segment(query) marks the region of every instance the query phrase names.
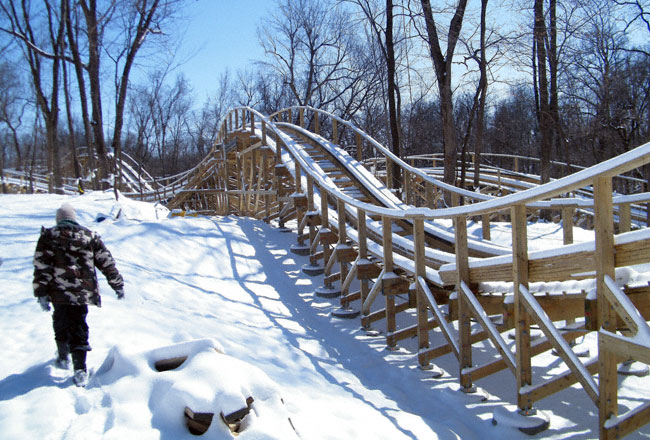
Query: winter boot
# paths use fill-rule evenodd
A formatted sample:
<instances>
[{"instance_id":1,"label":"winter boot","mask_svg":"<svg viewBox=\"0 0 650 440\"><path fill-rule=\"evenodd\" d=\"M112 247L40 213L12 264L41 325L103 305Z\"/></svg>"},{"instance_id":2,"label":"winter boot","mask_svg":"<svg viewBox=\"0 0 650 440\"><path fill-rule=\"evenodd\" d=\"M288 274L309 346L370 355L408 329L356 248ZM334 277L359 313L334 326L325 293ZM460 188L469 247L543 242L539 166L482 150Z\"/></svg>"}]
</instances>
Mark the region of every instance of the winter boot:
<instances>
[{"instance_id":1,"label":"winter boot","mask_svg":"<svg viewBox=\"0 0 650 440\"><path fill-rule=\"evenodd\" d=\"M83 350L73 350L72 353L72 359L73 365L75 372L79 370L87 371L86 370L86 358L87 352Z\"/></svg>"},{"instance_id":2,"label":"winter boot","mask_svg":"<svg viewBox=\"0 0 650 440\"><path fill-rule=\"evenodd\" d=\"M88 375L85 369L76 369L74 375L73 380L76 386L79 387L86 387L86 386L88 382Z\"/></svg>"},{"instance_id":3,"label":"winter boot","mask_svg":"<svg viewBox=\"0 0 650 440\"><path fill-rule=\"evenodd\" d=\"M54 364L57 368L64 369L68 369L70 361L69 356L70 352L68 343L66 342L56 341L58 351L58 355L55 360Z\"/></svg>"}]
</instances>

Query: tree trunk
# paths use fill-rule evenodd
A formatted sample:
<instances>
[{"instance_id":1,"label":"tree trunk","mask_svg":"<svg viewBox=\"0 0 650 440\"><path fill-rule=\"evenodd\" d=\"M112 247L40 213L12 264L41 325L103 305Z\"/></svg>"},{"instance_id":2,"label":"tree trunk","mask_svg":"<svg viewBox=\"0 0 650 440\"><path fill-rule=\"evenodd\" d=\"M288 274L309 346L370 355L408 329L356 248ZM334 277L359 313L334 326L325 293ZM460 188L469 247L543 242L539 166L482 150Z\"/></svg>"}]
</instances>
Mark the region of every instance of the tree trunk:
<instances>
[{"instance_id":1,"label":"tree trunk","mask_svg":"<svg viewBox=\"0 0 650 440\"><path fill-rule=\"evenodd\" d=\"M540 153L540 172L541 182L545 183L550 181L550 160L552 153L552 126L553 122L549 100L549 89L546 62L547 58L545 42L546 30L543 7L543 0L535 0L534 11L535 20L534 25L534 29L537 67L539 100L538 114L539 128L541 136Z\"/></svg>"},{"instance_id":2,"label":"tree trunk","mask_svg":"<svg viewBox=\"0 0 650 440\"><path fill-rule=\"evenodd\" d=\"M391 150L396 156L401 157L400 146L400 124L399 124L396 101L395 61L393 30L393 4L392 0L386 0L386 44L387 82L389 117L389 121L391 136ZM393 168L392 172L393 182L387 182L388 187L398 189L401 187L401 176L400 169L397 163L392 163Z\"/></svg>"},{"instance_id":3,"label":"tree trunk","mask_svg":"<svg viewBox=\"0 0 650 440\"><path fill-rule=\"evenodd\" d=\"M451 71L454 51L461 31L467 0L459 0L454 16L451 21L448 32L446 58L441 51L438 34L431 7L430 0L421 0L427 31L428 44L438 83L440 98L441 116L443 127L444 169L444 183L455 184L457 152L456 126L453 111L453 94L451 80ZM448 194L445 200L449 203L450 199Z\"/></svg>"},{"instance_id":4,"label":"tree trunk","mask_svg":"<svg viewBox=\"0 0 650 440\"><path fill-rule=\"evenodd\" d=\"M477 120L476 141L474 147L474 187L478 188L480 181L480 171L481 157L483 142L485 118L485 106L488 83L487 78L486 40L486 15L488 0L481 0L481 7L480 44L480 73L479 86L480 94Z\"/></svg>"},{"instance_id":5,"label":"tree trunk","mask_svg":"<svg viewBox=\"0 0 650 440\"><path fill-rule=\"evenodd\" d=\"M96 0L80 1L86 23L86 28L89 54L87 71L89 80L92 115L92 119L91 123L99 165L99 174L98 179L100 188L105 189L108 187L107 178L110 173L110 166L108 160L104 135L103 128L102 101L100 75L100 37L97 19Z\"/></svg>"}]
</instances>

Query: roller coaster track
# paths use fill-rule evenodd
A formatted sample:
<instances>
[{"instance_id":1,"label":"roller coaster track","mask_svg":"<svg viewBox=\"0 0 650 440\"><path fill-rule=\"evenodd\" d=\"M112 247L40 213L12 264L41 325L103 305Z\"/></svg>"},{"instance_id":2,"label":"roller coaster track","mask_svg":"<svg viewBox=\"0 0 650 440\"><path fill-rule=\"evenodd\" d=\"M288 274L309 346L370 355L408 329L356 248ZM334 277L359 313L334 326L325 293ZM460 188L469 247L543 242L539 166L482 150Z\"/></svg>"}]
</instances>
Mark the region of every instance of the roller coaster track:
<instances>
[{"instance_id":1,"label":"roller coaster track","mask_svg":"<svg viewBox=\"0 0 650 440\"><path fill-rule=\"evenodd\" d=\"M616 363L622 359L650 360L650 346L631 334L650 332L646 323L648 286L621 286L613 282L615 268L650 262L650 236L645 229L631 231L630 206L650 201L647 193L613 197L611 182L614 177L650 162L650 143L614 159L550 183L500 197L449 187L425 171L408 165L351 124L312 108L290 108L267 117L249 108L234 109L222 123L220 142L209 160L196 168L193 188L184 187L181 204L175 196L169 206L242 215L277 221L281 227L294 219L299 240L294 250L307 251L310 263L304 266L305 273L317 268L324 272L323 285L315 294L340 296L342 311L361 311L363 327L384 320L387 346L394 347L405 338L418 336L418 361L423 368L445 353L451 353L458 359L460 388L470 391L477 380L507 368L517 383L517 405L522 414L531 414L534 402L578 382L599 411L599 437L610 438L631 432L650 420L650 404L645 404L613 420L617 410ZM571 229L570 213L587 207L595 213L595 242L572 245L570 234L564 234L567 245L554 252L527 252L526 212L543 209L562 211L565 229ZM480 257L472 257L487 240L472 240L467 233L468 217L487 219L503 211L513 222L513 247L504 254L494 244ZM568 368L568 373L550 375L551 379L532 385L531 359L553 347ZM555 281L562 290L563 281L594 278L596 298L583 292L542 292L541 297L529 289L535 281ZM591 331L599 332L598 361L580 362L567 343ZM472 361L472 345L489 339L497 355L496 360L479 365ZM477 289L478 283L509 282L513 291L507 295ZM399 165L402 179L401 199L384 183L392 181L392 162ZM435 229L441 219L453 220L453 238L444 243ZM445 200L444 191L452 193L451 200L463 199L464 205L436 208ZM513 353L501 333L514 328L516 342ZM530 324L540 325L544 338L530 342ZM586 186L594 196L591 200L569 196ZM398 328L396 315L411 316L415 324ZM344 129L357 145L341 147ZM618 236L613 231L614 207L618 206ZM373 173L363 166L370 156ZM435 335L445 343L431 346ZM495 325L487 315L501 316ZM385 307L378 306L377 298L384 297ZM356 161L345 150L357 151ZM307 125L305 113L312 112ZM355 281L360 290L352 292ZM625 337L615 332L623 328ZM592 378L598 373L599 385Z\"/></svg>"},{"instance_id":2,"label":"roller coaster track","mask_svg":"<svg viewBox=\"0 0 650 440\"><path fill-rule=\"evenodd\" d=\"M515 173L485 168L484 191L505 194L501 197L448 185L438 180L436 166L418 168L404 161L352 124L326 112L307 107L292 107L267 116L249 108L234 108L220 123L219 137L212 151L194 168L171 178L159 179L129 196L166 202L170 209L208 214L249 216L296 229L297 242L292 251L310 256L304 273L323 274L323 285L315 294L340 298L340 316L360 315L364 328L383 321L387 346L392 348L405 338L417 337L419 365L425 369L440 356L451 353L457 359L460 388L470 393L478 380L502 370L510 370L517 389L516 404L529 426L535 402L578 383L597 409L599 437L603 439L626 435L650 421L650 401L618 417L617 363L631 359L650 364L650 328L645 321L650 317L650 286L616 283L616 269L650 263L650 230L634 219L633 211L650 202L650 194L612 195L612 179L650 163L650 143L610 160L541 186ZM527 216L542 209L560 213L565 243L559 250L528 251ZM565 373L545 374L546 380L533 382L531 359L553 348L567 368ZM594 215L594 242L572 244L574 212L589 209ZM582 364L568 344L589 332L598 333L598 357ZM512 223L512 247L504 247L489 241L490 217L505 216ZM489 340L496 356L492 361L478 363L472 356L474 343ZM469 237L467 229L469 219L481 219L484 238ZM579 280L592 282L593 294L566 287ZM502 333L514 329L515 347L508 346ZM531 325L538 325L544 336L532 342ZM394 164L399 168L400 188L394 190Z\"/></svg>"}]
</instances>

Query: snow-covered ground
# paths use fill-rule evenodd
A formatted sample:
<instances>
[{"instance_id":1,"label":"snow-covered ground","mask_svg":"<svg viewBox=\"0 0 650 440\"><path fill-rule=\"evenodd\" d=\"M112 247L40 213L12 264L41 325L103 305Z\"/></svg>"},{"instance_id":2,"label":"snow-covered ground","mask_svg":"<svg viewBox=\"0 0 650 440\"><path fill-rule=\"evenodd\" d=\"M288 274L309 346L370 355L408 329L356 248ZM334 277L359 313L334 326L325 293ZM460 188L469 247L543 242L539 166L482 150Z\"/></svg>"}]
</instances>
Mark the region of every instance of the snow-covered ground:
<instances>
[{"instance_id":1,"label":"snow-covered ground","mask_svg":"<svg viewBox=\"0 0 650 440\"><path fill-rule=\"evenodd\" d=\"M308 278L299 269L308 259L288 252L296 234L282 232L261 222L243 218L168 218L165 209L157 210L154 205L121 199L118 207L111 193L92 193L82 196L29 195L0 195L0 279L2 283L0 306L0 439L85 439L108 438L169 439L196 438L185 428L184 408L216 414L204 438L229 439L232 435L219 416L246 406L246 397L254 398L238 439L263 439L518 439L526 436L513 427L492 424L492 413L516 401L513 375L507 370L477 382L479 393L469 396L458 391L457 363L451 354L435 360L446 373L438 379L417 367L415 339L401 342L399 351L386 351L382 322L370 334L360 328L359 320L339 320L329 315L338 302L315 297L313 291L322 284L322 277ZM97 231L113 254L126 281L126 300L118 301L100 274L103 308L91 308L89 316L91 350L87 362L95 371L87 389L76 388L69 377L51 366L55 352L50 315L42 311L31 294L32 257L41 226L53 226L55 210L66 200L76 206L80 223ZM597 438L597 408L577 385L539 402L537 407L551 417L551 428L532 438ZM621 412L650 399L649 378L621 377ZM537 248L561 244L561 230L555 225L531 225ZM182 356L189 358L175 370L157 372L155 361ZM566 368L550 353L534 360L552 373ZM477 361L494 355L495 350L487 343L475 345ZM492 239L508 241L510 232L504 224L493 225ZM628 438L649 438L649 425ZM543 378L549 371L535 367L536 378ZM442 343L442 336L432 332L432 344ZM470 235L480 231L480 225L470 225ZM594 345L589 336L580 346Z\"/></svg>"}]
</instances>

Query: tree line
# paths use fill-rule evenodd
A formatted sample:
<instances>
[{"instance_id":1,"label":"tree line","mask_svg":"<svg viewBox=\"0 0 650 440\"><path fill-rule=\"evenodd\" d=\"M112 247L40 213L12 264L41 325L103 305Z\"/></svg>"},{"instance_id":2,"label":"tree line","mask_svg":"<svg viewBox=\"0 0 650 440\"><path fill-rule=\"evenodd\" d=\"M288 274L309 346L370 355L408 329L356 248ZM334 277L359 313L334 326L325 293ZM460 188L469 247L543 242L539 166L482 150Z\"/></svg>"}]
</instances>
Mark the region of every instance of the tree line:
<instances>
[{"instance_id":1,"label":"tree line","mask_svg":"<svg viewBox=\"0 0 650 440\"><path fill-rule=\"evenodd\" d=\"M278 0L258 28L257 38L265 56L242 71L220 73L210 97L198 106L190 82L181 74L183 61L169 56L183 36L178 25L185 0L4 0L0 5L0 122L1 168L44 169L51 177L52 192L60 188L64 176L74 176L96 188L120 183L113 159L127 152L154 176L172 175L193 165L208 152L216 138L218 125L227 110L237 105L251 106L266 114L291 105L314 106L350 120L400 156L435 152L444 155L444 181L455 184L477 182L480 163L499 164L484 152L514 154L540 158L540 166L534 170L544 181L566 174L569 165L589 166L650 141L650 6L646 0L450 0ZM456 167L457 161L475 152L474 170ZM132 80L135 67L146 74L143 80ZM355 141L342 135L341 144L353 146ZM636 172L647 182L650 172Z\"/></svg>"}]
</instances>

